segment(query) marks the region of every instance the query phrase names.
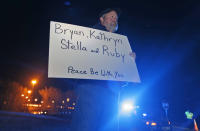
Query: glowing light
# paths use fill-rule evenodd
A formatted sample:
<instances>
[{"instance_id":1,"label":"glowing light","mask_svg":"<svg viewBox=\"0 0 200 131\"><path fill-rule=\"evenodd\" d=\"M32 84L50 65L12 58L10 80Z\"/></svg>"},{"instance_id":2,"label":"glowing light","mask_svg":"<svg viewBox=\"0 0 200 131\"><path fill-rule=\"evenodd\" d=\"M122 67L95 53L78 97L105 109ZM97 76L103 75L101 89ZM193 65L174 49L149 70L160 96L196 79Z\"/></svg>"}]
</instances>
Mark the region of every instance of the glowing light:
<instances>
[{"instance_id":1,"label":"glowing light","mask_svg":"<svg viewBox=\"0 0 200 131\"><path fill-rule=\"evenodd\" d=\"M32 91L30 90L28 90L28 94L32 93Z\"/></svg>"},{"instance_id":2,"label":"glowing light","mask_svg":"<svg viewBox=\"0 0 200 131\"><path fill-rule=\"evenodd\" d=\"M147 125L151 124L147 121L146 124Z\"/></svg>"},{"instance_id":3,"label":"glowing light","mask_svg":"<svg viewBox=\"0 0 200 131\"><path fill-rule=\"evenodd\" d=\"M28 96L24 97L27 99L28 99Z\"/></svg>"},{"instance_id":4,"label":"glowing light","mask_svg":"<svg viewBox=\"0 0 200 131\"><path fill-rule=\"evenodd\" d=\"M42 100L41 103L44 103Z\"/></svg>"},{"instance_id":5,"label":"glowing light","mask_svg":"<svg viewBox=\"0 0 200 131\"><path fill-rule=\"evenodd\" d=\"M72 107L68 107L68 109L71 109L72 110L76 108Z\"/></svg>"},{"instance_id":6,"label":"glowing light","mask_svg":"<svg viewBox=\"0 0 200 131\"><path fill-rule=\"evenodd\" d=\"M156 126L158 124L154 122L153 123L152 121L151 126Z\"/></svg>"},{"instance_id":7,"label":"glowing light","mask_svg":"<svg viewBox=\"0 0 200 131\"><path fill-rule=\"evenodd\" d=\"M52 103L55 103L54 99L53 101L52 99Z\"/></svg>"},{"instance_id":8,"label":"glowing light","mask_svg":"<svg viewBox=\"0 0 200 131\"><path fill-rule=\"evenodd\" d=\"M21 94L22 98L24 95L25 94Z\"/></svg>"},{"instance_id":9,"label":"glowing light","mask_svg":"<svg viewBox=\"0 0 200 131\"><path fill-rule=\"evenodd\" d=\"M64 100L62 102L64 105Z\"/></svg>"},{"instance_id":10,"label":"glowing light","mask_svg":"<svg viewBox=\"0 0 200 131\"><path fill-rule=\"evenodd\" d=\"M77 103L73 102L73 106L74 105Z\"/></svg>"},{"instance_id":11,"label":"glowing light","mask_svg":"<svg viewBox=\"0 0 200 131\"><path fill-rule=\"evenodd\" d=\"M36 98L33 100L36 102L39 100Z\"/></svg>"},{"instance_id":12,"label":"glowing light","mask_svg":"<svg viewBox=\"0 0 200 131\"><path fill-rule=\"evenodd\" d=\"M31 82L34 86L37 82L36 80L32 80Z\"/></svg>"},{"instance_id":13,"label":"glowing light","mask_svg":"<svg viewBox=\"0 0 200 131\"><path fill-rule=\"evenodd\" d=\"M188 119L192 119L193 117L193 113L188 111L186 111L185 114L187 118Z\"/></svg>"},{"instance_id":14,"label":"glowing light","mask_svg":"<svg viewBox=\"0 0 200 131\"><path fill-rule=\"evenodd\" d=\"M199 131L197 123L195 119L194 120L194 129L195 131Z\"/></svg>"},{"instance_id":15,"label":"glowing light","mask_svg":"<svg viewBox=\"0 0 200 131\"><path fill-rule=\"evenodd\" d=\"M125 112L129 112L133 110L134 109L133 102L131 101L125 101L122 105L122 111Z\"/></svg>"},{"instance_id":16,"label":"glowing light","mask_svg":"<svg viewBox=\"0 0 200 131\"><path fill-rule=\"evenodd\" d=\"M67 98L67 102L71 101L70 100L70 98Z\"/></svg>"},{"instance_id":17,"label":"glowing light","mask_svg":"<svg viewBox=\"0 0 200 131\"><path fill-rule=\"evenodd\" d=\"M41 107L41 105L35 104L27 104L27 106L32 107Z\"/></svg>"},{"instance_id":18,"label":"glowing light","mask_svg":"<svg viewBox=\"0 0 200 131\"><path fill-rule=\"evenodd\" d=\"M144 118L145 117L148 115L145 113L142 114Z\"/></svg>"}]
</instances>

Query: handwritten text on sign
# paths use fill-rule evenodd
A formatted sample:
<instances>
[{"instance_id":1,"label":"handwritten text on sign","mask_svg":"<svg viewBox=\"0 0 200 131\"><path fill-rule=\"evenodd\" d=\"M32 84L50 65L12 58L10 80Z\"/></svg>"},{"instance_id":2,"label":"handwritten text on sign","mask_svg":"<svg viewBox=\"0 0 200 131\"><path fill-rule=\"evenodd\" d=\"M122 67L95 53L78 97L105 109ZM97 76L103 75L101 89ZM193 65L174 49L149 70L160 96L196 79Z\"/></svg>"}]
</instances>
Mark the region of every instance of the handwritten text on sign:
<instances>
[{"instance_id":1,"label":"handwritten text on sign","mask_svg":"<svg viewBox=\"0 0 200 131\"><path fill-rule=\"evenodd\" d=\"M57 22L50 22L50 39L49 58L49 62L48 77L61 78L74 78L89 79L110 80L123 81L138 82L140 81L136 65L134 60L129 54L131 50L127 37L122 35L117 34L85 27L68 24L61 23Z\"/></svg>"}]
</instances>

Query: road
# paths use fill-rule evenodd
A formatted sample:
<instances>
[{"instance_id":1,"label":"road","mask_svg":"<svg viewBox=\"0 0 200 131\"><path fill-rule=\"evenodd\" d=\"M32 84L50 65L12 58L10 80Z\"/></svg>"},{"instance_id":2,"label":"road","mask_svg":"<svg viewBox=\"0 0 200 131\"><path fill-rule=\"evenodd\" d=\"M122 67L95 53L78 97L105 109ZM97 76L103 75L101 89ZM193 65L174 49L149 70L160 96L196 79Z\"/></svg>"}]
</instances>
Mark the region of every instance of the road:
<instances>
[{"instance_id":1,"label":"road","mask_svg":"<svg viewBox=\"0 0 200 131\"><path fill-rule=\"evenodd\" d=\"M0 131L69 131L69 120L62 118L50 116L36 115L26 113L22 113L10 112L0 111Z\"/></svg>"}]
</instances>

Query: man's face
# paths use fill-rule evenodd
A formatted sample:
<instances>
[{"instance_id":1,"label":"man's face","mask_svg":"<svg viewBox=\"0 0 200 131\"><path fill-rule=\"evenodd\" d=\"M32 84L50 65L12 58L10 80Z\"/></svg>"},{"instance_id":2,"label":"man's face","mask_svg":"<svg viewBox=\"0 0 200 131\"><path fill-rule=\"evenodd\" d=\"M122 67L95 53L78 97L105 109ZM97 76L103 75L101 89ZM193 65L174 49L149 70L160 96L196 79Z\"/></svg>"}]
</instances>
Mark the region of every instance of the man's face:
<instances>
[{"instance_id":1,"label":"man's face","mask_svg":"<svg viewBox=\"0 0 200 131\"><path fill-rule=\"evenodd\" d=\"M105 26L106 29L110 32L116 32L118 28L118 17L116 12L114 11L110 11L112 12L109 12L105 14L101 17L100 16L100 21L103 26Z\"/></svg>"}]
</instances>

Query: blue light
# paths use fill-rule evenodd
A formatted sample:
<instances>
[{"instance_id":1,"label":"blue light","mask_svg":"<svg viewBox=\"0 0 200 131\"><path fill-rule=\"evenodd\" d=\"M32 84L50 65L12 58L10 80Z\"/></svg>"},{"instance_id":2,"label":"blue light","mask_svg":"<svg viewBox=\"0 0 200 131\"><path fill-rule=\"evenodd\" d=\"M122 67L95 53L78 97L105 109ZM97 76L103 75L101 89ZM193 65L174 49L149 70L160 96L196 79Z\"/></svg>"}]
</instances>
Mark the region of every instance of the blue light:
<instances>
[{"instance_id":1,"label":"blue light","mask_svg":"<svg viewBox=\"0 0 200 131\"><path fill-rule=\"evenodd\" d=\"M67 6L70 6L71 4L71 2L70 1L66 1L64 4Z\"/></svg>"},{"instance_id":2,"label":"blue light","mask_svg":"<svg viewBox=\"0 0 200 131\"><path fill-rule=\"evenodd\" d=\"M145 117L148 115L145 113L143 113L142 116Z\"/></svg>"},{"instance_id":3,"label":"blue light","mask_svg":"<svg viewBox=\"0 0 200 131\"><path fill-rule=\"evenodd\" d=\"M132 112L134 108L134 106L133 101L129 101L131 100L127 101L124 101L122 104L122 112L127 113Z\"/></svg>"}]
</instances>

